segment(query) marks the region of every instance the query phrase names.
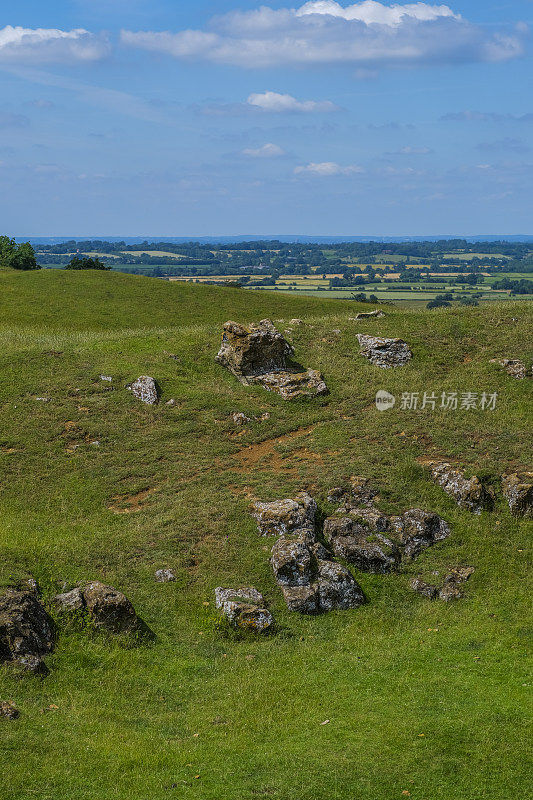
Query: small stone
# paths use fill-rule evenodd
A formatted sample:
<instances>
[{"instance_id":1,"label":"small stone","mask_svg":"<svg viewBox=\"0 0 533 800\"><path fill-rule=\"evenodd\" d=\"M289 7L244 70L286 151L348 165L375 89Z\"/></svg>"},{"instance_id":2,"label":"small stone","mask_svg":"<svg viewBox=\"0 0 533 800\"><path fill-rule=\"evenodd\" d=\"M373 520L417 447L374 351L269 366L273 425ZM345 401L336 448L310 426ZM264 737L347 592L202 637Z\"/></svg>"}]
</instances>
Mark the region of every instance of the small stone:
<instances>
[{"instance_id":1,"label":"small stone","mask_svg":"<svg viewBox=\"0 0 533 800\"><path fill-rule=\"evenodd\" d=\"M413 355L408 345L404 340L398 338L390 339L392 338L375 337L362 334L357 335L360 346L361 355L368 359L371 363L382 368L389 368L404 365L412 359Z\"/></svg>"},{"instance_id":2,"label":"small stone","mask_svg":"<svg viewBox=\"0 0 533 800\"><path fill-rule=\"evenodd\" d=\"M424 550L436 543L445 539L450 535L449 525L437 514L420 509L410 509L395 520L394 528L398 536L404 559L414 559Z\"/></svg>"},{"instance_id":3,"label":"small stone","mask_svg":"<svg viewBox=\"0 0 533 800\"><path fill-rule=\"evenodd\" d=\"M355 320L357 321L370 318L380 318L385 316L385 314L381 309L377 309L370 312L362 312L356 315Z\"/></svg>"},{"instance_id":4,"label":"small stone","mask_svg":"<svg viewBox=\"0 0 533 800\"><path fill-rule=\"evenodd\" d=\"M92 620L95 627L105 629L114 634L146 634L151 633L147 627L137 615L131 601L121 592L98 581L94 581L82 586L83 599L88 613Z\"/></svg>"},{"instance_id":5,"label":"small stone","mask_svg":"<svg viewBox=\"0 0 533 800\"><path fill-rule=\"evenodd\" d=\"M172 398L167 401L166 401L165 405L169 407L174 407L176 404L176 400L173 398Z\"/></svg>"},{"instance_id":6,"label":"small stone","mask_svg":"<svg viewBox=\"0 0 533 800\"><path fill-rule=\"evenodd\" d=\"M251 418L247 416L242 412L234 412L231 416L234 423L241 426L251 422Z\"/></svg>"},{"instance_id":7,"label":"small stone","mask_svg":"<svg viewBox=\"0 0 533 800\"><path fill-rule=\"evenodd\" d=\"M19 661L24 658L35 656L39 660L53 650L55 642L55 631L53 621L44 607L37 594L33 590L18 591L14 589L7 589L0 596L0 662Z\"/></svg>"},{"instance_id":8,"label":"small stone","mask_svg":"<svg viewBox=\"0 0 533 800\"><path fill-rule=\"evenodd\" d=\"M529 518L533 517L533 472L522 471L509 473L502 476L502 489L512 514L518 516Z\"/></svg>"},{"instance_id":9,"label":"small stone","mask_svg":"<svg viewBox=\"0 0 533 800\"><path fill-rule=\"evenodd\" d=\"M527 367L521 360L504 358L502 359L491 359L489 363L494 363L499 365L512 377L519 379L524 379L527 375Z\"/></svg>"},{"instance_id":10,"label":"small stone","mask_svg":"<svg viewBox=\"0 0 533 800\"><path fill-rule=\"evenodd\" d=\"M146 404L151 405L157 404L159 397L157 387L154 379L149 376L140 376L137 380L132 383L130 389L135 397Z\"/></svg>"},{"instance_id":11,"label":"small stone","mask_svg":"<svg viewBox=\"0 0 533 800\"><path fill-rule=\"evenodd\" d=\"M234 627L257 633L263 633L272 628L274 624L273 616L266 606L263 596L253 587L243 587L235 589L231 588L217 587L215 591L215 604Z\"/></svg>"},{"instance_id":12,"label":"small stone","mask_svg":"<svg viewBox=\"0 0 533 800\"><path fill-rule=\"evenodd\" d=\"M295 530L308 529L314 533L315 518L317 507L313 498L305 492L301 492L293 499L289 498L270 502L255 501L252 505L252 514L257 521L260 535L264 536L294 534Z\"/></svg>"},{"instance_id":13,"label":"small stone","mask_svg":"<svg viewBox=\"0 0 533 800\"><path fill-rule=\"evenodd\" d=\"M289 322L290 325L301 325L303 324L303 320L302 319L294 318L295 319L291 319Z\"/></svg>"},{"instance_id":14,"label":"small stone","mask_svg":"<svg viewBox=\"0 0 533 800\"><path fill-rule=\"evenodd\" d=\"M160 569L155 572L155 581L161 583L173 582L176 581L176 577L174 573L171 569L165 568L167 569Z\"/></svg>"},{"instance_id":15,"label":"small stone","mask_svg":"<svg viewBox=\"0 0 533 800\"><path fill-rule=\"evenodd\" d=\"M354 565L362 571L381 574L385 574L396 568L400 561L400 551L393 541L382 534L372 531L366 526L360 524L352 517L346 516L344 517L329 517L324 524L324 536L331 544L335 555Z\"/></svg>"},{"instance_id":16,"label":"small stone","mask_svg":"<svg viewBox=\"0 0 533 800\"><path fill-rule=\"evenodd\" d=\"M446 584L440 589L438 597L445 602L459 599L462 597L462 593L456 584L450 583L451 584Z\"/></svg>"},{"instance_id":17,"label":"small stone","mask_svg":"<svg viewBox=\"0 0 533 800\"><path fill-rule=\"evenodd\" d=\"M261 605L265 603L264 599L261 593L253 587L241 587L236 589L232 588L218 587L215 590L215 604L217 609L222 609L227 602L234 600L243 601L257 605Z\"/></svg>"},{"instance_id":18,"label":"small stone","mask_svg":"<svg viewBox=\"0 0 533 800\"><path fill-rule=\"evenodd\" d=\"M414 591L418 593L427 598L432 600L436 598L439 590L436 586L424 582L421 578L417 577L410 580L410 588Z\"/></svg>"},{"instance_id":19,"label":"small stone","mask_svg":"<svg viewBox=\"0 0 533 800\"><path fill-rule=\"evenodd\" d=\"M5 719L13 720L17 719L20 715L20 713L13 703L9 702L5 702L1 701L0 704L0 717L7 718Z\"/></svg>"},{"instance_id":20,"label":"small stone","mask_svg":"<svg viewBox=\"0 0 533 800\"><path fill-rule=\"evenodd\" d=\"M100 380L106 382L112 382L113 378L111 376L101 375L100 376Z\"/></svg>"}]
</instances>

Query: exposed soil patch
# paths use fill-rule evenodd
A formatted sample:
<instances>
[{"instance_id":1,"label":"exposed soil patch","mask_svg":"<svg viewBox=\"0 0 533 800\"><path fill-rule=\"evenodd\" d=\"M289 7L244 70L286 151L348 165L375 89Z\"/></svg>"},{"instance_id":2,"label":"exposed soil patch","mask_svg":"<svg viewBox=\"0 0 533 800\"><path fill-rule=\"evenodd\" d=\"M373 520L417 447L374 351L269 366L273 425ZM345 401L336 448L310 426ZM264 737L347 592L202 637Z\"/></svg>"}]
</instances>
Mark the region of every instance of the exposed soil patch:
<instances>
[{"instance_id":1,"label":"exposed soil patch","mask_svg":"<svg viewBox=\"0 0 533 800\"><path fill-rule=\"evenodd\" d=\"M316 463L323 464L323 455L313 451L304 446L292 450L288 453L282 453L277 449L279 445L285 445L290 442L303 438L313 431L317 424L302 428L275 438L247 446L231 457L237 462L234 468L237 472L247 473L257 468L262 469L271 469L277 471L282 471L287 474L297 474L300 462Z\"/></svg>"},{"instance_id":2,"label":"exposed soil patch","mask_svg":"<svg viewBox=\"0 0 533 800\"><path fill-rule=\"evenodd\" d=\"M156 487L144 489L132 495L118 495L111 498L113 502L107 506L108 510L109 510L116 514L126 514L135 513L141 511L146 501L151 495L157 491Z\"/></svg>"}]
</instances>

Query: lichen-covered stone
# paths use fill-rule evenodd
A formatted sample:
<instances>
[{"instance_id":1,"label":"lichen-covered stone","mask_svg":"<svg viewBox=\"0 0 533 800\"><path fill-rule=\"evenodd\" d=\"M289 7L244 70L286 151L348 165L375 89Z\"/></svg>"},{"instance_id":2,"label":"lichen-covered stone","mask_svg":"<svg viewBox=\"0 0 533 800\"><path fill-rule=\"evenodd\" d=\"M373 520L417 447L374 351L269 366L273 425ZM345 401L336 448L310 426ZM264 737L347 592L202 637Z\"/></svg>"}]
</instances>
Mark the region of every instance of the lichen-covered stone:
<instances>
[{"instance_id":1,"label":"lichen-covered stone","mask_svg":"<svg viewBox=\"0 0 533 800\"><path fill-rule=\"evenodd\" d=\"M483 482L476 476L467 479L461 470L446 462L428 462L434 480L448 494L454 499L459 506L478 514L483 510L491 510L494 504L494 498L492 492L484 486Z\"/></svg>"},{"instance_id":2,"label":"lichen-covered stone","mask_svg":"<svg viewBox=\"0 0 533 800\"><path fill-rule=\"evenodd\" d=\"M533 518L533 472L523 471L519 471L503 475L502 480L502 489L512 514L529 518Z\"/></svg>"},{"instance_id":3,"label":"lichen-covered stone","mask_svg":"<svg viewBox=\"0 0 533 800\"><path fill-rule=\"evenodd\" d=\"M323 395L328 393L328 389L321 373L315 370L309 369L304 372L293 372L287 371L271 372L249 378L249 382L259 384L268 390L280 395L284 400L290 400L307 397L311 397Z\"/></svg>"},{"instance_id":4,"label":"lichen-covered stone","mask_svg":"<svg viewBox=\"0 0 533 800\"><path fill-rule=\"evenodd\" d=\"M159 397L156 382L151 376L141 376L131 384L130 389L134 397L149 405L154 405L158 403Z\"/></svg>"},{"instance_id":5,"label":"lichen-covered stone","mask_svg":"<svg viewBox=\"0 0 533 800\"><path fill-rule=\"evenodd\" d=\"M57 610L63 613L82 612L85 608L85 602L80 588L76 587L70 591L56 595L52 600L52 604L57 608Z\"/></svg>"},{"instance_id":6,"label":"lichen-covered stone","mask_svg":"<svg viewBox=\"0 0 533 800\"><path fill-rule=\"evenodd\" d=\"M412 352L407 344L404 340L397 338L387 338L371 336L363 334L358 334L357 337L361 348L360 353L373 364L382 368L389 368L404 365L412 359Z\"/></svg>"},{"instance_id":7,"label":"lichen-covered stone","mask_svg":"<svg viewBox=\"0 0 533 800\"><path fill-rule=\"evenodd\" d=\"M325 520L324 527L324 536L331 544L335 556L355 565L359 570L372 573L385 574L396 568L400 561L400 553L398 548L392 540L381 533L376 533L350 516L330 517Z\"/></svg>"},{"instance_id":8,"label":"lichen-covered stone","mask_svg":"<svg viewBox=\"0 0 533 800\"><path fill-rule=\"evenodd\" d=\"M436 513L414 508L407 511L395 520L394 529L405 559L414 559L423 551L437 542L446 539L450 533L450 526Z\"/></svg>"},{"instance_id":9,"label":"lichen-covered stone","mask_svg":"<svg viewBox=\"0 0 533 800\"><path fill-rule=\"evenodd\" d=\"M318 585L316 582L305 586L281 586L283 596L289 611L304 614L316 614L320 612L320 599Z\"/></svg>"},{"instance_id":10,"label":"lichen-covered stone","mask_svg":"<svg viewBox=\"0 0 533 800\"><path fill-rule=\"evenodd\" d=\"M257 521L260 535L265 536L280 536L300 532L302 528L314 535L315 518L317 507L313 498L305 492L301 492L293 499L289 498L270 502L255 501L252 505L252 514Z\"/></svg>"},{"instance_id":11,"label":"lichen-covered stone","mask_svg":"<svg viewBox=\"0 0 533 800\"><path fill-rule=\"evenodd\" d=\"M266 606L263 596L253 587L242 587L237 589L222 587L216 587L215 592L215 602L217 607L234 627L256 633L262 633L272 628L274 624L274 618Z\"/></svg>"},{"instance_id":12,"label":"lichen-covered stone","mask_svg":"<svg viewBox=\"0 0 533 800\"><path fill-rule=\"evenodd\" d=\"M524 379L527 375L527 367L521 360L504 358L502 359L491 359L489 363L495 363L499 365L512 377L519 379Z\"/></svg>"},{"instance_id":13,"label":"lichen-covered stone","mask_svg":"<svg viewBox=\"0 0 533 800\"><path fill-rule=\"evenodd\" d=\"M154 576L156 582L161 583L176 582L176 577L174 573L171 569L167 568L157 569Z\"/></svg>"},{"instance_id":14,"label":"lichen-covered stone","mask_svg":"<svg viewBox=\"0 0 533 800\"><path fill-rule=\"evenodd\" d=\"M432 600L436 598L438 594L438 588L434 585L427 583L417 576L410 581L410 586L412 590L427 598L428 599Z\"/></svg>"},{"instance_id":15,"label":"lichen-covered stone","mask_svg":"<svg viewBox=\"0 0 533 800\"><path fill-rule=\"evenodd\" d=\"M355 318L356 321L372 318L381 318L385 316L385 314L381 309L377 309L369 312L362 312L357 314Z\"/></svg>"},{"instance_id":16,"label":"lichen-covered stone","mask_svg":"<svg viewBox=\"0 0 533 800\"><path fill-rule=\"evenodd\" d=\"M14 589L6 589L0 596L0 662L17 662L26 657L34 657L39 661L54 649L55 639L55 633L53 621L36 594L31 591L18 591Z\"/></svg>"},{"instance_id":17,"label":"lichen-covered stone","mask_svg":"<svg viewBox=\"0 0 533 800\"><path fill-rule=\"evenodd\" d=\"M320 611L327 612L334 610L344 610L356 608L365 602L365 598L361 588L347 568L340 564L332 561L320 561L318 565L318 588Z\"/></svg>"},{"instance_id":18,"label":"lichen-covered stone","mask_svg":"<svg viewBox=\"0 0 533 800\"><path fill-rule=\"evenodd\" d=\"M86 610L96 628L104 629L114 634L147 634L151 633L143 621L138 617L130 600L121 592L98 581L94 581L81 587Z\"/></svg>"},{"instance_id":19,"label":"lichen-covered stone","mask_svg":"<svg viewBox=\"0 0 533 800\"><path fill-rule=\"evenodd\" d=\"M301 586L308 585L311 581L314 565L313 553L303 540L280 537L272 548L271 563L275 578L279 585L294 586Z\"/></svg>"},{"instance_id":20,"label":"lichen-covered stone","mask_svg":"<svg viewBox=\"0 0 533 800\"><path fill-rule=\"evenodd\" d=\"M13 703L1 701L0 704L0 717L10 720L15 720L20 716L20 712Z\"/></svg>"}]
</instances>

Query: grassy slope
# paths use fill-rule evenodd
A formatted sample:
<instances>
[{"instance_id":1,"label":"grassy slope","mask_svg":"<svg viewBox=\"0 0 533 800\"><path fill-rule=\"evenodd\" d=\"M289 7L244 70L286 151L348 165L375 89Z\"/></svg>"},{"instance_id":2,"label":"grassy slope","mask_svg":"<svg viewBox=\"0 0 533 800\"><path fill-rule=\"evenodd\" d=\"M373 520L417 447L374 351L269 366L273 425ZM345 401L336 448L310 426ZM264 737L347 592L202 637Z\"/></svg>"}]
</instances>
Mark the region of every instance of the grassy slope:
<instances>
[{"instance_id":1,"label":"grassy slope","mask_svg":"<svg viewBox=\"0 0 533 800\"><path fill-rule=\"evenodd\" d=\"M37 274L0 274L0 355L1 583L28 572L37 575L48 596L63 582L100 578L124 590L159 637L153 646L130 649L85 631L65 630L50 661L50 677L19 682L0 672L0 699L13 699L23 712L17 723L1 723L2 800L145 800L151 798L318 800L387 800L408 795L415 800L504 798L521 800L528 794L523 739L526 720L526 523L513 519L500 498L496 512L478 517L460 510L433 484L415 460L422 455L446 455L469 469L497 475L509 464L528 464L528 382L512 380L487 361L496 355L522 356L528 340L528 309L521 303L428 313L388 308L386 319L354 323L346 319L358 305L167 283L115 274L41 272ZM247 509L249 496L284 497L305 486L325 504L326 490L351 474L368 475L380 486L384 509L399 511L414 505L435 509L453 524L453 535L398 576L357 576L371 602L359 610L309 618L287 614L268 567L269 542L258 538ZM224 318L251 319L268 315L275 319L303 316L307 322L293 332L297 355L303 363L323 370L332 391L328 398L290 405L259 389L244 388L213 362ZM235 641L216 629L211 602L215 585L253 583L270 599L282 632L268 639ZM378 412L372 402L377 388L393 391L499 391L495 412ZM423 600L407 590L408 575L461 562L477 566L462 601L448 606ZM410 366L385 373L359 358L355 332L406 337L416 354ZM141 407L122 387L140 374L153 374L175 406ZM238 408L250 415L270 411L271 421L236 430L227 415ZM155 585L152 572L160 566L173 566L179 578L175 584ZM139 501L127 499L150 488L133 514L113 513ZM115 377L112 386L97 380L101 373Z\"/></svg>"}]
</instances>

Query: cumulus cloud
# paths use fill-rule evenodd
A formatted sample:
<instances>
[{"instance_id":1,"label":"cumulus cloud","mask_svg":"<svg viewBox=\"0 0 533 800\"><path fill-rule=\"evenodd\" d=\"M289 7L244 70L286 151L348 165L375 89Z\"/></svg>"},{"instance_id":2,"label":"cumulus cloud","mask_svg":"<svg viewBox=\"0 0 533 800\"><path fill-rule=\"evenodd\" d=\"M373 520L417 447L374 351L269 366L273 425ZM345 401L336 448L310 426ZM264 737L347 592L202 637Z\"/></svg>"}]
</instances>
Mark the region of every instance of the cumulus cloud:
<instances>
[{"instance_id":1,"label":"cumulus cloud","mask_svg":"<svg viewBox=\"0 0 533 800\"><path fill-rule=\"evenodd\" d=\"M121 37L124 44L186 60L203 60L246 67L269 67L332 64L346 64L364 68L384 64L451 63L477 61L504 61L522 55L528 31L526 26L490 29L468 21L446 5L433 5L423 2L389 5L369 0L346 6L332 0L315 0L297 8L272 8L264 6L248 11L234 11L211 19L206 30L184 30L176 32L122 31Z\"/></svg>"},{"instance_id":2,"label":"cumulus cloud","mask_svg":"<svg viewBox=\"0 0 533 800\"><path fill-rule=\"evenodd\" d=\"M0 62L16 63L83 62L99 60L109 53L109 44L105 36L93 34L83 29L76 29L69 31L65 31L57 29L33 29L9 26L0 29Z\"/></svg>"},{"instance_id":3,"label":"cumulus cloud","mask_svg":"<svg viewBox=\"0 0 533 800\"><path fill-rule=\"evenodd\" d=\"M343 175L349 175L364 172L363 168L355 165L342 166L334 162L324 162L318 163L312 162L304 166L297 166L293 172L297 175L309 175L319 177L327 177Z\"/></svg>"},{"instance_id":4,"label":"cumulus cloud","mask_svg":"<svg viewBox=\"0 0 533 800\"><path fill-rule=\"evenodd\" d=\"M269 112L279 113L286 112L308 113L317 112L330 112L339 110L339 107L330 101L321 101L307 100L301 101L288 94L282 94L272 91L268 91L263 93L254 93L249 96L247 100L247 104L256 108Z\"/></svg>"},{"instance_id":5,"label":"cumulus cloud","mask_svg":"<svg viewBox=\"0 0 533 800\"><path fill-rule=\"evenodd\" d=\"M272 143L268 143L256 149L252 148L247 148L242 151L243 155L254 158L270 158L283 156L287 153L279 146Z\"/></svg>"}]
</instances>

